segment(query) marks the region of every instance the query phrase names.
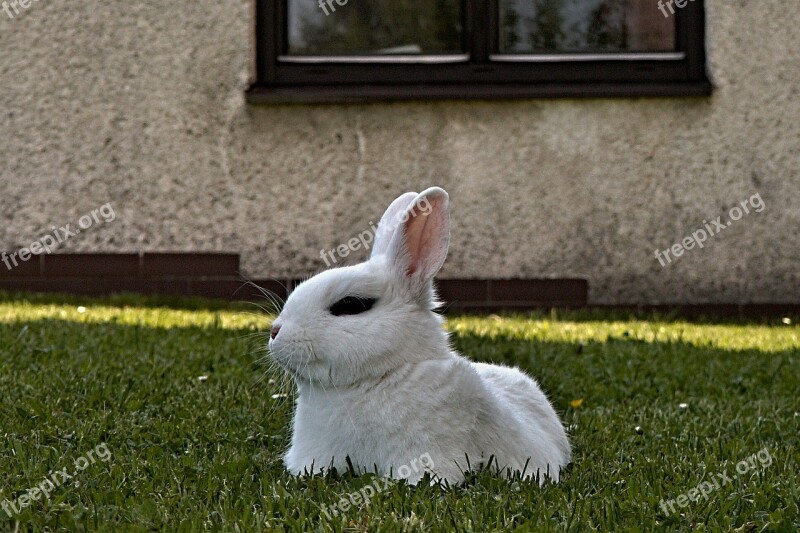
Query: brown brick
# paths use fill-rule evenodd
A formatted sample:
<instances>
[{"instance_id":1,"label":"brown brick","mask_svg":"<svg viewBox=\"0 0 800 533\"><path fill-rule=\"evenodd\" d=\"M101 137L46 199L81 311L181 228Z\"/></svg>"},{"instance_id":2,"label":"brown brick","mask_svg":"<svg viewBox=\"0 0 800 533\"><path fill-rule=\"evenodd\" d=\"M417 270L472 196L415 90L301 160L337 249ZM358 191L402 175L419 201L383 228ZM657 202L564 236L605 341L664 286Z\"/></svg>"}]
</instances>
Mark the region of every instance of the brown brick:
<instances>
[{"instance_id":1,"label":"brown brick","mask_svg":"<svg viewBox=\"0 0 800 533\"><path fill-rule=\"evenodd\" d=\"M5 261L1 260L4 256L0 253L0 279L15 278L25 277L23 278L39 277L41 273L43 258L41 255L33 256L26 261L22 261L18 256L18 252L11 252L6 254ZM12 257L10 256L16 253L16 256ZM16 267L14 261L14 260L16 260Z\"/></svg>"},{"instance_id":2,"label":"brown brick","mask_svg":"<svg viewBox=\"0 0 800 533\"><path fill-rule=\"evenodd\" d=\"M436 281L439 296L445 303L464 302L484 302L488 300L488 285L486 280L482 280L474 279L470 280L466 279L445 279Z\"/></svg>"},{"instance_id":3,"label":"brown brick","mask_svg":"<svg viewBox=\"0 0 800 533\"><path fill-rule=\"evenodd\" d=\"M44 256L44 262L43 273L48 279L53 278L84 277L93 278L121 277L130 279L139 278L139 254L87 253L88 254L55 254Z\"/></svg>"},{"instance_id":4,"label":"brown brick","mask_svg":"<svg viewBox=\"0 0 800 533\"><path fill-rule=\"evenodd\" d=\"M489 302L523 302L535 306L543 305L547 306L564 305L575 306L586 305L588 298L588 281L579 279L513 279L509 280L489 280Z\"/></svg>"},{"instance_id":5,"label":"brown brick","mask_svg":"<svg viewBox=\"0 0 800 533\"><path fill-rule=\"evenodd\" d=\"M143 257L142 270L144 277L176 276L195 277L214 276L239 276L240 266L239 256L235 254L193 253L145 253Z\"/></svg>"}]
</instances>

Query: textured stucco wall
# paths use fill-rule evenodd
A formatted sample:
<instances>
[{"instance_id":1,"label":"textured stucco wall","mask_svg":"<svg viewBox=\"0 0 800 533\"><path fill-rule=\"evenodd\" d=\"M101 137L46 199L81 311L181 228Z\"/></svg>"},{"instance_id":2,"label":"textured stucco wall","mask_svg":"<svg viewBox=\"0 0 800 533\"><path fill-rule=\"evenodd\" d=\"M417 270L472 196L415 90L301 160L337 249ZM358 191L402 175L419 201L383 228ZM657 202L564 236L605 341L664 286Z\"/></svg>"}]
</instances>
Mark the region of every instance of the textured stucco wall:
<instances>
[{"instance_id":1,"label":"textured stucco wall","mask_svg":"<svg viewBox=\"0 0 800 533\"><path fill-rule=\"evenodd\" d=\"M429 102L351 106L248 107L242 99L251 64L250 6L247 1L156 2L40 0L13 21L0 11L0 249L13 250L109 201L118 219L94 227L67 241L62 251L244 251L246 274L261 277L300 276L321 269L320 248L333 248L369 226L397 193L437 183L450 191L453 210L452 247L443 277L587 277L593 303L746 302L800 302L800 13L796 0L708 1L710 72L718 90L708 99L535 100L502 102ZM767 208L749 215L664 269L652 255L656 248L664 249L757 192Z\"/></svg>"}]
</instances>

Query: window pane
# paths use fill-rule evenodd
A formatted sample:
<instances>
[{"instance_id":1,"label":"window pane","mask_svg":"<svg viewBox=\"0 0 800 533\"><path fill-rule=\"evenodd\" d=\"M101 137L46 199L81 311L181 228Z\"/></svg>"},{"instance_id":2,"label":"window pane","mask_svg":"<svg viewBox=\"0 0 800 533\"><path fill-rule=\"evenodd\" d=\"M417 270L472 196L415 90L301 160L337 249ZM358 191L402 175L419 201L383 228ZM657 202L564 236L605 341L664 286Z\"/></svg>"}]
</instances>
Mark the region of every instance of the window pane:
<instances>
[{"instance_id":1,"label":"window pane","mask_svg":"<svg viewBox=\"0 0 800 533\"><path fill-rule=\"evenodd\" d=\"M508 54L520 53L527 54L641 52L667 52L675 50L675 16L669 13L667 18L659 9L656 0L500 0L500 52Z\"/></svg>"},{"instance_id":2,"label":"window pane","mask_svg":"<svg viewBox=\"0 0 800 533\"><path fill-rule=\"evenodd\" d=\"M288 54L301 55L361 55L394 54L457 54L463 52L462 0L338 0L311 0L288 0Z\"/></svg>"}]
</instances>

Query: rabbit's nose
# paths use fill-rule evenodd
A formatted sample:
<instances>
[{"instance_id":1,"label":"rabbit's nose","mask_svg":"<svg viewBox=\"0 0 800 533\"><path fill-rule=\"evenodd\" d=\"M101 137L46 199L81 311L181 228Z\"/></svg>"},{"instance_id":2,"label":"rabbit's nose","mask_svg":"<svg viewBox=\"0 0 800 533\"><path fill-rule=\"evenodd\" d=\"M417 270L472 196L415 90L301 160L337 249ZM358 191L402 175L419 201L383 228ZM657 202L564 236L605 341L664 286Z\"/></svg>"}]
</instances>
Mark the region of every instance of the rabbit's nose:
<instances>
[{"instance_id":1,"label":"rabbit's nose","mask_svg":"<svg viewBox=\"0 0 800 533\"><path fill-rule=\"evenodd\" d=\"M278 324L273 324L271 328L270 333L271 339L275 339L279 332L281 328L282 327Z\"/></svg>"}]
</instances>

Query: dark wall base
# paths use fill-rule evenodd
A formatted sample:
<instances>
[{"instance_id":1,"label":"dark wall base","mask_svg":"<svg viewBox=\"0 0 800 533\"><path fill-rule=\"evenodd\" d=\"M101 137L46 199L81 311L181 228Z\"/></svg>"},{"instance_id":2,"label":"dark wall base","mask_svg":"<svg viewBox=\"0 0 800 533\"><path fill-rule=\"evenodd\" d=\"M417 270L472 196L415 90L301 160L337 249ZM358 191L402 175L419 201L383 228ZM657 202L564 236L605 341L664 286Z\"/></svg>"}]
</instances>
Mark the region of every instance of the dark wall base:
<instances>
[{"instance_id":1,"label":"dark wall base","mask_svg":"<svg viewBox=\"0 0 800 533\"><path fill-rule=\"evenodd\" d=\"M266 298L254 284L283 300L301 280L253 279L248 283L240 273L240 260L237 254L173 253L145 253L141 254L57 254L36 256L9 270L4 263L0 263L0 290L101 296L124 292L154 295L190 296L230 300L262 301ZM586 280L572 279L534 280L454 280L438 280L439 292L449 310L484 310L525 309L559 307L581 307L587 304L588 286Z\"/></svg>"}]
</instances>

